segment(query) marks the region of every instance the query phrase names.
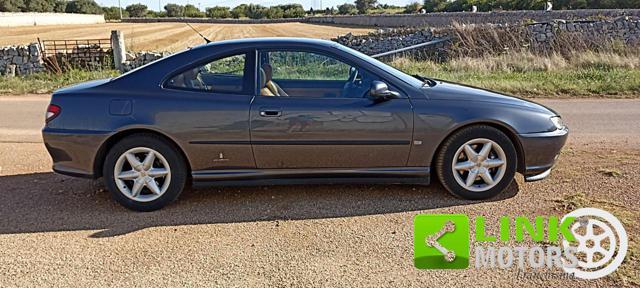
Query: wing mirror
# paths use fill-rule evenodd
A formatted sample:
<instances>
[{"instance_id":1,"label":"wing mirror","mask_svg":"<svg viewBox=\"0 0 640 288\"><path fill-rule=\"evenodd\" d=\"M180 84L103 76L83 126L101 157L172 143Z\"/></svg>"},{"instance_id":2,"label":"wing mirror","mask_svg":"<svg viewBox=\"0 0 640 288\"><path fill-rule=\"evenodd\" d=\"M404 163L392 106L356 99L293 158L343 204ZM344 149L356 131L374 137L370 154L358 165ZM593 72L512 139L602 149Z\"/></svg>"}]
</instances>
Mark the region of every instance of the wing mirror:
<instances>
[{"instance_id":1,"label":"wing mirror","mask_svg":"<svg viewBox=\"0 0 640 288\"><path fill-rule=\"evenodd\" d=\"M385 83L381 81L373 81L369 92L369 95L371 99L377 102L390 100L391 99L399 98L400 96L399 92L389 90L388 85Z\"/></svg>"}]
</instances>

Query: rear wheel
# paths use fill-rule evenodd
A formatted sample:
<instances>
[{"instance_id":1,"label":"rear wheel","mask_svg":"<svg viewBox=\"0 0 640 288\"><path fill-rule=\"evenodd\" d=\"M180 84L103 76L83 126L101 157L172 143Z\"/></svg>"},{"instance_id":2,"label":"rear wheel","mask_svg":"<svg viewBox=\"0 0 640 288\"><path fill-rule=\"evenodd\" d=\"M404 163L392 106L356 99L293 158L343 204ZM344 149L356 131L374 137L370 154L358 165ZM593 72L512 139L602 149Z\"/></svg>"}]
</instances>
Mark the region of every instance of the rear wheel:
<instances>
[{"instance_id":1,"label":"rear wheel","mask_svg":"<svg viewBox=\"0 0 640 288\"><path fill-rule=\"evenodd\" d=\"M517 155L514 145L506 135L498 129L484 125L466 127L446 139L437 156L436 165L436 171L441 182L448 191L457 196L466 199L484 199L492 197L503 191L512 181L516 172Z\"/></svg>"},{"instance_id":2,"label":"rear wheel","mask_svg":"<svg viewBox=\"0 0 640 288\"><path fill-rule=\"evenodd\" d=\"M112 194L113 198L122 205L130 209L138 211L151 211L159 209L174 201L180 194L184 188L186 180L186 165L176 147L162 138L152 134L138 134L123 139L114 145L107 154L103 170L105 184Z\"/></svg>"}]
</instances>

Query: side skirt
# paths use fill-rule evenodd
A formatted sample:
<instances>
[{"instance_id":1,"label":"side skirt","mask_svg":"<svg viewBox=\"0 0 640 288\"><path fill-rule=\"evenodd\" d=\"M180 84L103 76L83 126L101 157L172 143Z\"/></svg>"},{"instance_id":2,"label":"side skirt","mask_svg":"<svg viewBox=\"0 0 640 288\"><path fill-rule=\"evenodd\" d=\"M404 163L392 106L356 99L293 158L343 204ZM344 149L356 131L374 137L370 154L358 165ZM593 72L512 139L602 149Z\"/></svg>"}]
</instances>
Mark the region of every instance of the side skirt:
<instances>
[{"instance_id":1,"label":"side skirt","mask_svg":"<svg viewBox=\"0 0 640 288\"><path fill-rule=\"evenodd\" d=\"M312 169L244 169L222 170L205 170L192 172L192 176L195 186L244 186L267 185L288 185L311 184L413 184L428 185L430 182L430 167L389 167L387 168L365 168L327 169L318 168Z\"/></svg>"}]
</instances>

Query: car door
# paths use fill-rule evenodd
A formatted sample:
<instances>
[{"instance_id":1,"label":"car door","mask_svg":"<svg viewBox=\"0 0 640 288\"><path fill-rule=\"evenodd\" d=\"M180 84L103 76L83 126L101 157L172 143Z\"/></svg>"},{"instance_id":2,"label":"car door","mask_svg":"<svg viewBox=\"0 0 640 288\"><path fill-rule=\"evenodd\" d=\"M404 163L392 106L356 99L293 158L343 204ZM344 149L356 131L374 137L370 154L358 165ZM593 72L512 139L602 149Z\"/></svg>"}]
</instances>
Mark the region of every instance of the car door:
<instances>
[{"instance_id":1,"label":"car door","mask_svg":"<svg viewBox=\"0 0 640 288\"><path fill-rule=\"evenodd\" d=\"M167 103L159 103L166 111L156 114L156 123L162 123L162 126L182 141L194 173L200 170L255 168L255 163L250 145L249 116L250 103L254 97L255 83L255 51L234 51L209 59L202 63L193 64L173 75L164 83L165 93L171 101Z\"/></svg>"},{"instance_id":2,"label":"car door","mask_svg":"<svg viewBox=\"0 0 640 288\"><path fill-rule=\"evenodd\" d=\"M382 79L360 68L339 60L333 55L313 51L279 50L265 50L260 52L258 85L261 90L251 104L250 120L252 145L257 167L262 169L279 168L351 168L374 167L401 167L406 165L412 139L413 121L412 105L404 94L399 98L376 103L366 96L371 81ZM270 82L281 89L283 93L272 93L267 89ZM270 68L271 73L265 73L264 68Z\"/></svg>"}]
</instances>

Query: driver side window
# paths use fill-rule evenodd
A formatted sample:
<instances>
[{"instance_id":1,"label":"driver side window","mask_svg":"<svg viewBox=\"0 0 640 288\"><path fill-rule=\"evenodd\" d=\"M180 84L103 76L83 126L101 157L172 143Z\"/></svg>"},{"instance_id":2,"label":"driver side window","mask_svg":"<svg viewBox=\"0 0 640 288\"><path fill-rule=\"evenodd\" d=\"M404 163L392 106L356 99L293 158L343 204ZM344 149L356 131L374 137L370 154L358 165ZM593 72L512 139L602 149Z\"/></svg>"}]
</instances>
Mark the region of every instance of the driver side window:
<instances>
[{"instance_id":1,"label":"driver side window","mask_svg":"<svg viewBox=\"0 0 640 288\"><path fill-rule=\"evenodd\" d=\"M222 57L204 64L189 68L185 71L174 76L165 83L165 87L169 88L198 91L205 91L218 93L239 94L247 93L250 87L246 87L245 75L246 68L246 53Z\"/></svg>"},{"instance_id":2,"label":"driver side window","mask_svg":"<svg viewBox=\"0 0 640 288\"><path fill-rule=\"evenodd\" d=\"M322 98L363 98L370 87L371 81L378 79L361 68L352 66L328 55L309 51L281 50L260 52L259 73L260 96L291 97Z\"/></svg>"}]
</instances>

